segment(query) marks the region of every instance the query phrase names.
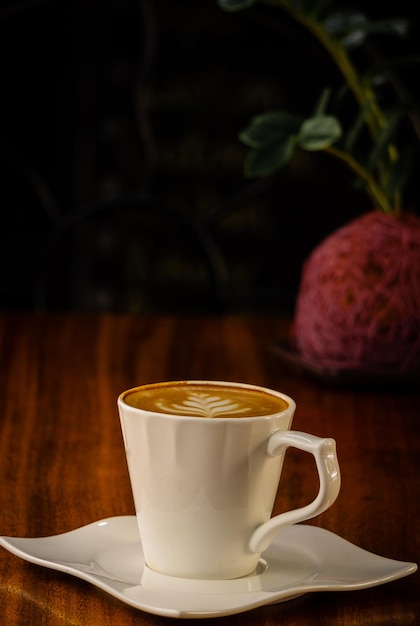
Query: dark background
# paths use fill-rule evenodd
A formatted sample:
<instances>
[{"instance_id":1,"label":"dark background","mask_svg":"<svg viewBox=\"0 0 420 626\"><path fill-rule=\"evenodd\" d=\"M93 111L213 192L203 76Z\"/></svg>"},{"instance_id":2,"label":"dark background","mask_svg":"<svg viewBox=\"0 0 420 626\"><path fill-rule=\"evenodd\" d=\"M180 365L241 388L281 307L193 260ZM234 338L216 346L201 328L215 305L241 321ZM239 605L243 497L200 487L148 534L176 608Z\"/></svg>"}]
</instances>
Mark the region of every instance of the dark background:
<instances>
[{"instance_id":1,"label":"dark background","mask_svg":"<svg viewBox=\"0 0 420 626\"><path fill-rule=\"evenodd\" d=\"M333 229L371 208L368 198L352 186L351 174L323 154L302 156L296 164L271 180L249 181L242 174L246 149L236 137L254 114L279 107L310 115L318 95L326 85L336 85L339 78L333 65L318 45L280 10L260 5L242 13L228 14L220 10L215 0L84 0L3 1L0 9L1 75L0 158L1 223L0 238L0 307L12 309L66 309L96 311L277 311L292 312L303 261L312 248ZM412 32L406 43L383 36L378 43L386 54L420 50L417 23L412 20ZM412 4L406 0L393 7L362 2L368 15L412 17ZM415 66L403 76L409 90L416 92L418 71ZM408 200L417 201L415 188Z\"/></svg>"}]
</instances>

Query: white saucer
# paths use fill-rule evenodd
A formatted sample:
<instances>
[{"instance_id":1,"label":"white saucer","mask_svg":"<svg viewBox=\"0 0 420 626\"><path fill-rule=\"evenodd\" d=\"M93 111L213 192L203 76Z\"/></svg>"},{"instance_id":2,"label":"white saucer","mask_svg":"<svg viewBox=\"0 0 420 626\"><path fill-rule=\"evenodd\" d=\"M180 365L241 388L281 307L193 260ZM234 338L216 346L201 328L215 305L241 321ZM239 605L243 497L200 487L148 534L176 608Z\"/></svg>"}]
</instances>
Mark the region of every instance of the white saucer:
<instances>
[{"instance_id":1,"label":"white saucer","mask_svg":"<svg viewBox=\"0 0 420 626\"><path fill-rule=\"evenodd\" d=\"M323 529L308 525L294 525L281 530L263 556L255 574L243 578L226 581L187 580L158 574L148 569L145 565L135 516L119 516L99 521L69 532L51 537L33 538L0 537L0 544L14 554L30 562L67 573L88 581L131 606L153 614L179 618L202 618L224 616L245 611L260 606L287 600L307 592L353 590L375 586L404 577L416 571L417 564L392 560L372 554Z\"/></svg>"}]
</instances>

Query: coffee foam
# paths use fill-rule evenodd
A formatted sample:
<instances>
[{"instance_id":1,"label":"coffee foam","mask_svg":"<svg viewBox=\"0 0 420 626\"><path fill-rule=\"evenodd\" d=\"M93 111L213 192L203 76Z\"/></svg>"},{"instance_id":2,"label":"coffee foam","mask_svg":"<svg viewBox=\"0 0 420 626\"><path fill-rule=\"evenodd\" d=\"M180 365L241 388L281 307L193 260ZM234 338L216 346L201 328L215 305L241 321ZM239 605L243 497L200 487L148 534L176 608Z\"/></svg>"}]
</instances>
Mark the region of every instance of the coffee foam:
<instances>
[{"instance_id":1,"label":"coffee foam","mask_svg":"<svg viewBox=\"0 0 420 626\"><path fill-rule=\"evenodd\" d=\"M131 391L125 395L124 400L128 405L149 411L167 414L206 418L235 417L257 417L279 413L289 408L286 400L264 391L245 387L213 384L178 383L145 386Z\"/></svg>"}]
</instances>

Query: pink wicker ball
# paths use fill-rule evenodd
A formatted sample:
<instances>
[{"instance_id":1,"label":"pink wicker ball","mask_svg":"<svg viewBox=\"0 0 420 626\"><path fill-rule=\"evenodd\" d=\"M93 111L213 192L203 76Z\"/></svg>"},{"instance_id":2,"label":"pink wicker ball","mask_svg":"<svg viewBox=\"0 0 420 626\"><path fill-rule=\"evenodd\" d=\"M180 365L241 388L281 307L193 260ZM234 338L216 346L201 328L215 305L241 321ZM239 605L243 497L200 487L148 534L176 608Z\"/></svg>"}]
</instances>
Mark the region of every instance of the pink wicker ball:
<instances>
[{"instance_id":1,"label":"pink wicker ball","mask_svg":"<svg viewBox=\"0 0 420 626\"><path fill-rule=\"evenodd\" d=\"M336 231L322 242L311 254L304 264L293 324L293 338L301 358L314 366L335 370L394 370L398 372L420 372L420 218L410 214L401 219L373 211L353 221Z\"/></svg>"}]
</instances>

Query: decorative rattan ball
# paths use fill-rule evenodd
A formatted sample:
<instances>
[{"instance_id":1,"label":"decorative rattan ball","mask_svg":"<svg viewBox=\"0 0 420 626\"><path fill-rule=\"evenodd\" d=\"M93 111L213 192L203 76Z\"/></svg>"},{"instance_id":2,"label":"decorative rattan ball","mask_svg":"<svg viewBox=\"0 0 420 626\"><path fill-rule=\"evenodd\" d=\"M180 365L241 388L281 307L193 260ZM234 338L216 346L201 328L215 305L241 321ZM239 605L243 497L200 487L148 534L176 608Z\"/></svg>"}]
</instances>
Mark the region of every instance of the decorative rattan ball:
<instances>
[{"instance_id":1,"label":"decorative rattan ball","mask_svg":"<svg viewBox=\"0 0 420 626\"><path fill-rule=\"evenodd\" d=\"M336 231L319 244L304 264L292 331L295 343L302 358L317 366L338 370L351 369L383 370L392 368L399 372L420 371L420 218L412 215L398 218L373 211L353 221Z\"/></svg>"}]
</instances>

